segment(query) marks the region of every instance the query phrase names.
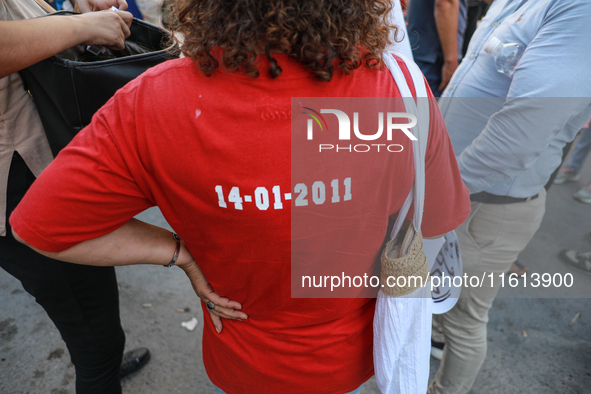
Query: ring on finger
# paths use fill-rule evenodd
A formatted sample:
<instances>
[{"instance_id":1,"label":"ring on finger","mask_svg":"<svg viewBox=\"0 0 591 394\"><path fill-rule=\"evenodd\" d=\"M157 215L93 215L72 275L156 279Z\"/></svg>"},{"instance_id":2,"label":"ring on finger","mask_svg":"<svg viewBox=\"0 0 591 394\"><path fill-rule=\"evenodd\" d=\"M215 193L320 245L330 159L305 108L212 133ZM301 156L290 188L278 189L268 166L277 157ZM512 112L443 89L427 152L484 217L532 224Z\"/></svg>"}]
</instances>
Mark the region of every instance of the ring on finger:
<instances>
[{"instance_id":1,"label":"ring on finger","mask_svg":"<svg viewBox=\"0 0 591 394\"><path fill-rule=\"evenodd\" d=\"M216 309L215 308L215 305L212 301L208 301L206 304L207 309L212 310Z\"/></svg>"}]
</instances>

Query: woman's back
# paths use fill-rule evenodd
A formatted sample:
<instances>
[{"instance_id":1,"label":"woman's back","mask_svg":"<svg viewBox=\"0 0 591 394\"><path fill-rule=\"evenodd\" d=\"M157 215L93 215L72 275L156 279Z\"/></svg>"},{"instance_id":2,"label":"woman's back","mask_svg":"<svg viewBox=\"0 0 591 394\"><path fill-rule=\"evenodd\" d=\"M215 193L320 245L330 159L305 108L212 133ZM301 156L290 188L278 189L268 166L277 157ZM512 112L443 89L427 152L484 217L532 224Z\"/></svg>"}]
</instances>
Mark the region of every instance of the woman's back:
<instances>
[{"instance_id":1,"label":"woman's back","mask_svg":"<svg viewBox=\"0 0 591 394\"><path fill-rule=\"evenodd\" d=\"M336 74L331 82L317 82L297 64L278 56L283 72L275 79L218 72L206 78L189 59L174 60L151 70L124 88L98 113L90 126L81 132L39 180L50 197L56 189L78 197L66 209L80 219L78 231L71 232L66 239L55 235L52 242L65 245L100 236L128 221L131 216L152 205L158 205L171 226L182 238L217 293L241 302L250 319L245 322L226 321L222 335L217 335L210 324L204 326L203 354L209 376L216 385L231 393L237 387L255 387L263 380L269 392L285 391L286 386L297 392L333 390L350 391L372 375L372 344L373 298L377 290L375 282L359 284L354 277L372 277L374 263L387 232L388 219L398 211L414 180L411 142L402 131L394 132L388 144L403 146L402 152L378 150L371 143L385 143L385 135L378 141L338 141L336 116L324 114L327 130L316 129L312 140L308 140L304 126L309 115L300 115L306 97L382 97L400 95L388 70L357 69L349 76ZM432 108L426 175L427 183L423 229L425 236L438 235L459 224L466 206L455 204L466 195L438 109ZM59 208L47 213L55 234L72 231L72 224ZM52 171L71 173L77 183L65 185L51 181ZM316 139L350 149L317 152ZM342 277L343 286L331 287L335 280L323 276ZM358 147L362 143L373 148L374 153ZM59 201L44 200L51 206L60 207Z\"/></svg>"},{"instance_id":2,"label":"woman's back","mask_svg":"<svg viewBox=\"0 0 591 394\"><path fill-rule=\"evenodd\" d=\"M401 95L389 71L380 67L380 56L387 42L389 28L382 22L390 4L388 0L339 2L194 0L183 2L179 16L186 58L172 61L149 70L116 94L41 176L14 215L18 235L42 251L60 251L123 228L136 213L156 204L183 241L215 292L242 303L247 321L226 320L219 336L208 319L204 327L203 354L208 375L216 386L229 393L261 393L350 392L358 387L373 374L372 347L373 297L378 290L376 258L388 233L389 220L396 215L411 188L414 177L411 141L394 123L406 123L405 108L396 98ZM456 228L469 213L468 199L442 119L433 100L427 153L425 209L422 231L427 238ZM28 201L35 201L35 211L44 211L44 218L29 217ZM380 128L381 118L381 138L370 137Z\"/></svg>"}]
</instances>

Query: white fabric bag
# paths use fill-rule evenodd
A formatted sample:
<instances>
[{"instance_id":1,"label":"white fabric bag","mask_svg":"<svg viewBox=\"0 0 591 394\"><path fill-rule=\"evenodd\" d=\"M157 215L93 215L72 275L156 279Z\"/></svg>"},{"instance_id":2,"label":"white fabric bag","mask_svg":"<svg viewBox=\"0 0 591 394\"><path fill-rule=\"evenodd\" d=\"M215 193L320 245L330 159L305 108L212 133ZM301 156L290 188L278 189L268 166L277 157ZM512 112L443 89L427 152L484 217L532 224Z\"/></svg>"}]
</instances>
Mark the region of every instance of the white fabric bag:
<instances>
[{"instance_id":1,"label":"white fabric bag","mask_svg":"<svg viewBox=\"0 0 591 394\"><path fill-rule=\"evenodd\" d=\"M425 394L428 386L432 311L433 304L429 283L409 294L401 297L388 297L380 290L377 298L373 325L374 337L374 367L378 386L383 394ZM398 234L413 200L414 205L413 225L417 233L421 226L424 203L425 175L425 158L430 118L427 91L423 75L416 64L408 57L400 53L396 53L405 63L411 74L417 97L425 97L415 102L403 73L391 53L383 53L384 61L394 78L403 98L407 113L417 116L417 124L412 131L417 140L413 142L413 152L415 168L415 179L413 187L401 209L391 234L391 240Z\"/></svg>"}]
</instances>

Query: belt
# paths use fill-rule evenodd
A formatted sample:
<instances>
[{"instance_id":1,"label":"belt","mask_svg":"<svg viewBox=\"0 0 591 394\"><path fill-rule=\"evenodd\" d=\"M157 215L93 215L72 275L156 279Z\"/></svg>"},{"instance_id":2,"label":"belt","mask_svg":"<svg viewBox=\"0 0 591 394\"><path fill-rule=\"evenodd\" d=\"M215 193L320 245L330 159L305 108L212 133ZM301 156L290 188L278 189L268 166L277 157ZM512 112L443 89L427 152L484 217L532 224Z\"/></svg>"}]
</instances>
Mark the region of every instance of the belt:
<instances>
[{"instance_id":1,"label":"belt","mask_svg":"<svg viewBox=\"0 0 591 394\"><path fill-rule=\"evenodd\" d=\"M516 198L508 196L501 196L492 194L485 192L482 192L470 195L470 200L472 201L485 203L492 204L507 204L525 202L530 201L539 197L539 194L530 197L524 198Z\"/></svg>"}]
</instances>

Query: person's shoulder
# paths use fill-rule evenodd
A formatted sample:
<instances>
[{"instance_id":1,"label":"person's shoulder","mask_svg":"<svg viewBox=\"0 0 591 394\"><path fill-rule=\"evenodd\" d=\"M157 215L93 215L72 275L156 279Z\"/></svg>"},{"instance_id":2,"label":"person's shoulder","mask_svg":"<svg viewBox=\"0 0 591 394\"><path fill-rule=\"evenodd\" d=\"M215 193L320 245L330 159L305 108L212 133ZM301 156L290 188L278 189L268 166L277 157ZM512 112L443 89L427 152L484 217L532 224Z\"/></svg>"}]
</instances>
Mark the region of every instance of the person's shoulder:
<instances>
[{"instance_id":1,"label":"person's shoulder","mask_svg":"<svg viewBox=\"0 0 591 394\"><path fill-rule=\"evenodd\" d=\"M560 42L562 46L558 50L567 50L567 46L572 51L574 46L579 47L580 50L571 53L576 56L585 56L586 59L590 53L587 48L591 43L591 23L589 23L589 18L591 14L591 1L571 0L546 0L546 8L540 11L544 12L540 27L540 31L546 31L545 39Z\"/></svg>"},{"instance_id":2,"label":"person's shoulder","mask_svg":"<svg viewBox=\"0 0 591 394\"><path fill-rule=\"evenodd\" d=\"M390 55L392 55L396 61L402 72L405 78L410 90L412 95L416 97L415 82L411 74L407 61L411 61L412 63L411 67L418 67L412 59L406 60L399 56L394 53ZM432 97L432 94L427 83L427 93L428 97ZM422 71L421 74L422 76Z\"/></svg>"},{"instance_id":3,"label":"person's shoulder","mask_svg":"<svg viewBox=\"0 0 591 394\"><path fill-rule=\"evenodd\" d=\"M156 94L160 97L166 96L168 92L174 96L177 87L187 84L197 75L193 62L187 58L177 58L164 61L160 64L148 69L131 81L117 92L119 94L134 94L141 91L143 97Z\"/></svg>"},{"instance_id":4,"label":"person's shoulder","mask_svg":"<svg viewBox=\"0 0 591 394\"><path fill-rule=\"evenodd\" d=\"M569 8L573 7L578 8L587 8L591 6L591 2L587 1L575 0L547 0L550 4L551 7L564 7Z\"/></svg>"},{"instance_id":5,"label":"person's shoulder","mask_svg":"<svg viewBox=\"0 0 591 394\"><path fill-rule=\"evenodd\" d=\"M392 53L391 55L396 61L398 65L401 69L404 74L408 77L409 76L409 72L407 64L405 60L400 56L395 53Z\"/></svg>"},{"instance_id":6,"label":"person's shoulder","mask_svg":"<svg viewBox=\"0 0 591 394\"><path fill-rule=\"evenodd\" d=\"M561 16L578 18L583 21L588 22L591 9L591 1L573 0L548 0L546 18L563 17Z\"/></svg>"},{"instance_id":7,"label":"person's shoulder","mask_svg":"<svg viewBox=\"0 0 591 394\"><path fill-rule=\"evenodd\" d=\"M194 74L195 70L194 64L192 60L188 58L175 58L173 59L167 60L156 66L150 68L141 74L140 78L145 82L152 81L155 79L161 79L176 78L189 75Z\"/></svg>"},{"instance_id":8,"label":"person's shoulder","mask_svg":"<svg viewBox=\"0 0 591 394\"><path fill-rule=\"evenodd\" d=\"M195 75L193 63L188 59L184 58L167 60L157 66L151 67L119 89L111 99L106 103L108 104L114 101L132 101L138 104L141 102L157 100L162 101L171 101L171 98L177 97L179 87L190 83L191 74Z\"/></svg>"}]
</instances>

